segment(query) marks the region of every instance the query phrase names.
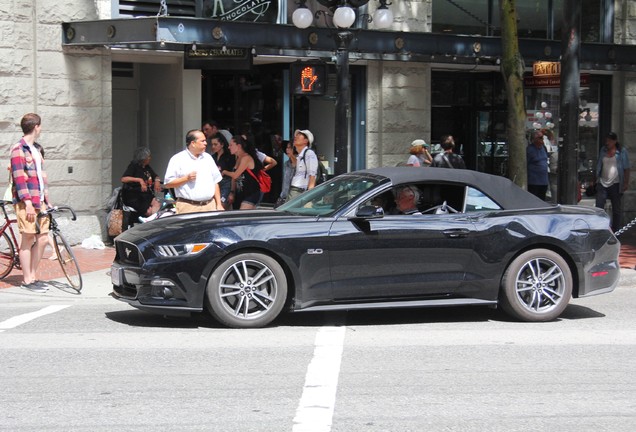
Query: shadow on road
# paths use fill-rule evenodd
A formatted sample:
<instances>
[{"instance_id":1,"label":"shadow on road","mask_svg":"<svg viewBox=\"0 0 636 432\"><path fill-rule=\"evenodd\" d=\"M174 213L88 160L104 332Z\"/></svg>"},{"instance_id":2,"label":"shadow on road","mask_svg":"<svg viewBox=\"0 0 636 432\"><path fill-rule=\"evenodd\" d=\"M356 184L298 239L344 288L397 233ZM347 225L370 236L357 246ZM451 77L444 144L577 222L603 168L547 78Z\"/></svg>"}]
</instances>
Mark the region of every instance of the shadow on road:
<instances>
[{"instance_id":1,"label":"shadow on road","mask_svg":"<svg viewBox=\"0 0 636 432\"><path fill-rule=\"evenodd\" d=\"M486 307L447 307L443 308L419 308L318 312L282 313L269 327L297 327L348 326L399 325L410 324L489 322L519 322L507 315L502 310ZM106 312L106 317L113 321L130 326L152 328L226 328L205 313L195 313L188 317L173 317L160 315L138 310ZM569 305L558 320L574 320L596 318L601 318L605 315L592 309L578 305Z\"/></svg>"},{"instance_id":2,"label":"shadow on road","mask_svg":"<svg viewBox=\"0 0 636 432\"><path fill-rule=\"evenodd\" d=\"M105 312L106 318L118 323L124 324L129 326L149 328L181 328L185 329L202 328L226 328L205 314L201 313L195 313L188 317L184 316L165 316L151 313L139 310L124 310L122 311Z\"/></svg>"}]
</instances>

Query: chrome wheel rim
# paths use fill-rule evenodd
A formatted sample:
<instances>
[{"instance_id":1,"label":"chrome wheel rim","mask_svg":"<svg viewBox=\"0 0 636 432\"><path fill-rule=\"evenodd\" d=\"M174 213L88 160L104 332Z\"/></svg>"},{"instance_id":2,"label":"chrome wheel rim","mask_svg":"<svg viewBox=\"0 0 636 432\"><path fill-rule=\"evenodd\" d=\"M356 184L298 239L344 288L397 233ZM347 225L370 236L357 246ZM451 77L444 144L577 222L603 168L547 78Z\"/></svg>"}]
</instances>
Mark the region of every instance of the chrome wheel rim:
<instances>
[{"instance_id":1,"label":"chrome wheel rim","mask_svg":"<svg viewBox=\"0 0 636 432\"><path fill-rule=\"evenodd\" d=\"M517 274L515 281L515 286L517 297L522 305L528 310L537 313L544 313L550 311L559 305L562 301L565 293L566 279L562 269L552 260L545 258L536 258L525 263Z\"/></svg>"},{"instance_id":2,"label":"chrome wheel rim","mask_svg":"<svg viewBox=\"0 0 636 432\"><path fill-rule=\"evenodd\" d=\"M268 313L274 304L278 293L278 284L275 276L270 268L262 262L254 260L240 260L230 266L222 275L219 290L220 299L224 309L237 318L248 320L258 318Z\"/></svg>"}]
</instances>

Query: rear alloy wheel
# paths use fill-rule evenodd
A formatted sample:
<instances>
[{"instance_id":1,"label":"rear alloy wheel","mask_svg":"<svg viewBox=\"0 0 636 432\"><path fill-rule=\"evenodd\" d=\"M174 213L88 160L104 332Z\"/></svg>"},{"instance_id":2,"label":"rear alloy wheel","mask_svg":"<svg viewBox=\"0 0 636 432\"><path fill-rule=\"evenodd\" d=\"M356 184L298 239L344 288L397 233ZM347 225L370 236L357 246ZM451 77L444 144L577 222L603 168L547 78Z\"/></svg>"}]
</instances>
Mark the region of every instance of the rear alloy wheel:
<instances>
[{"instance_id":1,"label":"rear alloy wheel","mask_svg":"<svg viewBox=\"0 0 636 432\"><path fill-rule=\"evenodd\" d=\"M523 321L531 321L538 322L554 320L564 311L568 304L571 296L573 284L572 275L569 267L563 258L555 252L545 249L537 249L527 251L520 255L509 265L502 279L500 303L503 309L509 314Z\"/></svg>"},{"instance_id":2,"label":"rear alloy wheel","mask_svg":"<svg viewBox=\"0 0 636 432\"><path fill-rule=\"evenodd\" d=\"M277 317L283 308L287 295L287 282L285 274L279 263L269 256L257 253L245 253L231 257L220 264L213 272L210 278L206 289L209 309L213 317L223 324L236 328L255 328L267 325Z\"/></svg>"}]
</instances>

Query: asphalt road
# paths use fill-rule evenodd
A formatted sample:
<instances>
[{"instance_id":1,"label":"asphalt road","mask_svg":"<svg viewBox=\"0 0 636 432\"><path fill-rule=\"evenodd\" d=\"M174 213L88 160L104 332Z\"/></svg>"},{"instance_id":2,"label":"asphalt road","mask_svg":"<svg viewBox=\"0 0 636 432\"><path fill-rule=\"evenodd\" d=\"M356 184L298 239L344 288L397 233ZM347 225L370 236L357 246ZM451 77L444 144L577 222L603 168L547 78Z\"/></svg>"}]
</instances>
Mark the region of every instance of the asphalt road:
<instances>
[{"instance_id":1,"label":"asphalt road","mask_svg":"<svg viewBox=\"0 0 636 432\"><path fill-rule=\"evenodd\" d=\"M168 319L142 312L109 298L109 279L102 271L85 275L85 292L78 296L55 288L46 294L34 294L17 288L0 290L0 430L7 431L506 431L627 431L636 428L636 271L626 270L622 285L611 294L573 301L559 321L537 324L514 322L498 311L486 308L419 309L344 313L308 313L282 316L271 328L255 330L229 330L202 316L186 319Z\"/></svg>"}]
</instances>

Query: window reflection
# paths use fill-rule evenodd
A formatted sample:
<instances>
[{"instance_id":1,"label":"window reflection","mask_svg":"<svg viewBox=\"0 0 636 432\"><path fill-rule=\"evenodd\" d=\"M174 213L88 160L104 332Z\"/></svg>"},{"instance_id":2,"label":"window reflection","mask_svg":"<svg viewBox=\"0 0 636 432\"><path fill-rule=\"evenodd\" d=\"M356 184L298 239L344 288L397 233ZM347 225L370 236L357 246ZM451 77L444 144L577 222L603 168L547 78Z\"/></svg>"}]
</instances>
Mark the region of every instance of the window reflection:
<instances>
[{"instance_id":1,"label":"window reflection","mask_svg":"<svg viewBox=\"0 0 636 432\"><path fill-rule=\"evenodd\" d=\"M432 6L432 32L437 33L501 36L501 28L499 8L499 0L434 0ZM562 32L563 6L563 0L517 0L516 5L518 16L518 35L522 38L531 38L560 40ZM586 0L581 19L581 41L586 42L612 42L603 35L604 29L602 25L605 6L609 11L613 6L612 0Z\"/></svg>"}]
</instances>

